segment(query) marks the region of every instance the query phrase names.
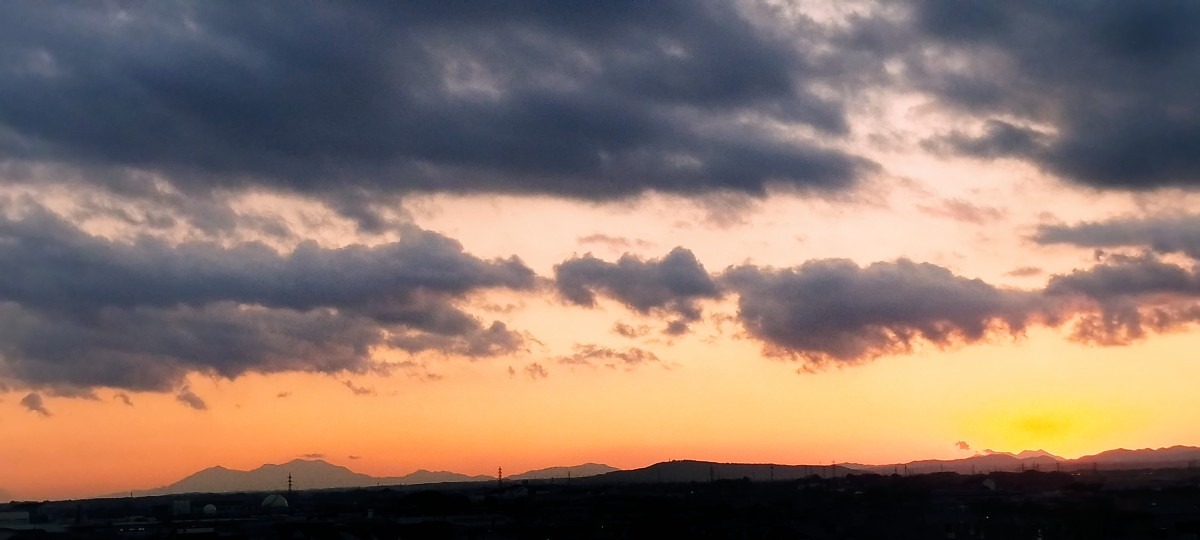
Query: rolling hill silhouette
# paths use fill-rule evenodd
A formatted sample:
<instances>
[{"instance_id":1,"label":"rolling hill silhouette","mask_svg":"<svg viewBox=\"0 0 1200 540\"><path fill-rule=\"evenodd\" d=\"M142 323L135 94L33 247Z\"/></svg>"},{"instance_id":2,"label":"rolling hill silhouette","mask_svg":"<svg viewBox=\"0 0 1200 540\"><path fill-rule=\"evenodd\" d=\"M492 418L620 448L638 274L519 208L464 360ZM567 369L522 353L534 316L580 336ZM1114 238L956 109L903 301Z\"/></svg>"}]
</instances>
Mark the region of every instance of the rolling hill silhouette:
<instances>
[{"instance_id":1,"label":"rolling hill silhouette","mask_svg":"<svg viewBox=\"0 0 1200 540\"><path fill-rule=\"evenodd\" d=\"M966 474L999 471L1164 468L1180 468L1200 465L1200 447L1175 446L1169 448L1129 450L1115 449L1071 460L1038 450L1015 453L989 451L966 458L950 460L921 460L904 463L873 465L846 463L835 465L799 465L724 463L688 460L662 462L638 469L620 470L607 465L592 463L567 467L549 467L506 477L506 481L546 480L570 478L589 483L704 482L712 480L750 479L755 481L800 479L811 476L834 477L866 472L879 474L952 472ZM268 464L249 471L235 470L217 466L202 470L168 486L133 493L142 496L249 491L281 491L287 488L287 477L291 473L295 489L351 488L384 485L402 485L494 481L495 476L473 476L445 471L419 470L404 476L374 477L320 460L297 459L283 464Z\"/></svg>"},{"instance_id":2,"label":"rolling hill silhouette","mask_svg":"<svg viewBox=\"0 0 1200 540\"><path fill-rule=\"evenodd\" d=\"M580 478L594 476L620 470L607 465L594 463L588 463L582 465L562 467L564 466L552 467L530 471L509 477L510 480L518 481L523 480L545 480L571 478Z\"/></svg>"},{"instance_id":3,"label":"rolling hill silhouette","mask_svg":"<svg viewBox=\"0 0 1200 540\"><path fill-rule=\"evenodd\" d=\"M167 486L133 493L140 495L161 495L191 493L211 493L249 491L279 491L287 488L287 475L291 475L295 489L347 488L383 485L416 484L486 480L491 478L480 476L470 476L451 472L419 470L408 475L397 477L377 477L354 472L347 468L319 460L297 459L283 464L266 464L248 471L230 469L219 466L207 468Z\"/></svg>"},{"instance_id":4,"label":"rolling hill silhouette","mask_svg":"<svg viewBox=\"0 0 1200 540\"><path fill-rule=\"evenodd\" d=\"M254 491L280 491L287 488L287 478L290 473L295 489L353 488L381 485L405 485L459 482L494 481L495 476L474 476L445 471L432 471L421 469L407 475L391 477L376 477L352 471L345 467L332 464L322 460L297 459L283 464L267 464L248 471L231 469L219 466L211 467L192 474L172 484L158 488L132 492L138 496L147 496L192 493L212 493ZM618 470L606 465L590 463L571 467L554 467L527 472L509 477L509 480L565 478L569 469L572 477L583 477Z\"/></svg>"},{"instance_id":5,"label":"rolling hill silhouette","mask_svg":"<svg viewBox=\"0 0 1200 540\"><path fill-rule=\"evenodd\" d=\"M1097 464L1102 467L1137 468L1141 467L1152 468L1160 468L1191 467L1200 464L1200 448L1187 446L1174 446L1165 448L1153 449L1148 448L1136 450L1122 449L1109 450L1098 454L1080 457L1072 463L1083 465Z\"/></svg>"},{"instance_id":6,"label":"rolling hill silhouette","mask_svg":"<svg viewBox=\"0 0 1200 540\"><path fill-rule=\"evenodd\" d=\"M981 454L966 458L953 460L921 460L905 463L878 465L847 464L846 466L855 470L886 474L920 474L938 472L954 472L962 474L980 473L996 471L1039 470L1052 470L1068 460L1057 459L1051 455L1028 452L1022 452L1021 454L1001 453ZM1017 456L1022 454L1030 456L1023 458Z\"/></svg>"},{"instance_id":7,"label":"rolling hill silhouette","mask_svg":"<svg viewBox=\"0 0 1200 540\"><path fill-rule=\"evenodd\" d=\"M847 464L849 468L883 474L904 473L915 474L937 472L954 472L963 474L999 471L1042 470L1075 470L1099 468L1106 469L1167 468L1184 468L1200 464L1200 447L1174 446L1167 448L1131 450L1116 449L1074 459L1066 459L1041 450L1014 453L989 451L966 458L951 460L926 460L884 465L869 465Z\"/></svg>"}]
</instances>

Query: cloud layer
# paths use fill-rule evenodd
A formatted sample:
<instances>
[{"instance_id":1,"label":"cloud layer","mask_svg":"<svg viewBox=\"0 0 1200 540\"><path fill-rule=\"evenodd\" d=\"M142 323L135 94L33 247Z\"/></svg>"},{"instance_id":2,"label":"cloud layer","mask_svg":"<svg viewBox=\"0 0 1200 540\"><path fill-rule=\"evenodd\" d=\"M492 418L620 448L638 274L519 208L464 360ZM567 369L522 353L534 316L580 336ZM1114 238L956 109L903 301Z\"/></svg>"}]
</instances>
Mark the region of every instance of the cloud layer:
<instances>
[{"instance_id":1,"label":"cloud layer","mask_svg":"<svg viewBox=\"0 0 1200 540\"><path fill-rule=\"evenodd\" d=\"M722 281L738 294L738 318L749 334L763 342L771 353L798 357L817 365L833 361L850 362L909 352L920 342L941 346L981 341L997 328L1020 333L1044 308L1037 293L997 288L982 281L957 276L943 267L904 260L876 263L863 268L848 260L812 260L798 267L779 269L744 266L732 268L723 274Z\"/></svg>"},{"instance_id":2,"label":"cloud layer","mask_svg":"<svg viewBox=\"0 0 1200 540\"><path fill-rule=\"evenodd\" d=\"M947 132L936 146L986 159L1011 157L1033 161L1057 175L1092 186L1139 190L1174 185L1195 186L1200 170L1200 114L1192 105L1192 83L1200 71L1200 41L1190 30L1200 19L1200 8L1189 3L1055 2L968 3L939 1L865 4L860 14L830 24L757 2L623 2L602 7L537 3L425 5L328 3L299 10L270 5L236 6L219 3L61 6L17 3L0 6L0 99L8 105L0 120L0 163L9 182L38 179L37 166L57 166L58 176L126 197L179 206L230 193L265 190L313 196L365 225L379 226L381 200L412 192L546 194L588 200L613 200L653 191L689 196L716 193L762 194L773 185L822 194L854 189L877 165L847 149L853 110L872 107L880 92L920 92L941 108L965 115L981 128Z\"/></svg>"},{"instance_id":3,"label":"cloud layer","mask_svg":"<svg viewBox=\"0 0 1200 540\"><path fill-rule=\"evenodd\" d=\"M589 255L573 258L557 266L555 279L560 295L576 305L594 307L598 296L607 296L644 315L692 323L702 320L699 302L737 296L736 320L748 336L762 343L767 354L799 360L810 368L836 363L857 363L885 356L911 353L921 346L944 348L985 341L998 334L1019 335L1032 325L1070 326L1073 340L1102 345L1125 345L1154 333L1174 330L1200 320L1200 269L1151 256L1110 256L1092 267L1051 276L1043 289L1010 289L955 274L945 267L902 259L862 266L845 259L815 259L794 267L777 268L748 265L734 266L714 275L708 273L690 251L680 246L661 259L644 260L627 254L614 263ZM585 364L597 358L618 358L615 350L595 346L580 346L573 356L560 358L560 362ZM642 338L648 330L619 322L613 332L627 338ZM1182 249L1175 243L1164 244L1148 236L1138 236L1148 249L1156 245L1171 254ZM1152 221L1130 225L1136 231L1156 226ZM1192 218L1181 218L1171 223L1192 224ZM1138 242L1123 239L1121 245Z\"/></svg>"},{"instance_id":4,"label":"cloud layer","mask_svg":"<svg viewBox=\"0 0 1200 540\"><path fill-rule=\"evenodd\" d=\"M936 96L943 105L968 113L984 122L983 133L956 133L947 140L956 151L984 158L1013 157L1034 161L1050 172L1092 187L1143 190L1167 186L1195 187L1200 180L1200 111L1195 107L1192 89L1200 78L1200 37L1190 29L1200 22L1200 6L1187 2L1045 2L1029 1L980 3L937 0L912 3L911 19L862 29L907 61L910 84Z\"/></svg>"},{"instance_id":5,"label":"cloud layer","mask_svg":"<svg viewBox=\"0 0 1200 540\"><path fill-rule=\"evenodd\" d=\"M1195 259L1200 259L1200 214L1145 218L1141 217L1130 217L1066 225L1041 225L1032 239L1042 245L1061 244L1089 248L1111 248L1130 247L1146 249L1162 254L1180 253Z\"/></svg>"},{"instance_id":6,"label":"cloud layer","mask_svg":"<svg viewBox=\"0 0 1200 540\"><path fill-rule=\"evenodd\" d=\"M787 38L761 26L770 19L764 8L717 2L620 3L603 7L544 3L427 5L408 3L370 4L327 3L300 10L268 5L236 6L217 3L61 6L10 4L0 7L0 99L9 105L0 119L0 162L51 163L111 170L84 180L117 191L133 189L128 170L158 173L182 192L200 194L260 187L329 198L350 216L370 206L371 196L421 191L531 193L606 200L655 191L684 194L726 191L760 194L771 183L821 191L849 188L872 163L811 140L783 137L751 117L836 138L848 131L842 99L816 89L846 72L824 64L815 50L827 31L811 23Z\"/></svg>"},{"instance_id":7,"label":"cloud layer","mask_svg":"<svg viewBox=\"0 0 1200 540\"><path fill-rule=\"evenodd\" d=\"M535 274L518 259L483 260L465 253L460 244L444 236L414 228L405 230L400 241L371 247L324 248L305 242L286 254L256 243L225 245L197 242L172 245L145 237L128 244L91 235L37 206L25 210L25 216L0 219L0 270L6 277L0 285L0 376L36 386L85 388L98 385L133 390L167 390L177 387L188 372L202 372L232 378L247 372L309 371L333 373L343 371L361 372L373 367L371 350L384 347L416 352L431 350L479 357L509 352L520 346L524 338L498 322L487 324L456 306L466 295L489 288L531 289Z\"/></svg>"},{"instance_id":8,"label":"cloud layer","mask_svg":"<svg viewBox=\"0 0 1200 540\"><path fill-rule=\"evenodd\" d=\"M1047 225L1039 228L1032 240L1041 244L1062 244L1097 250L1101 262L1094 267L1052 277L1046 288L1048 294L1087 298L1094 306L1094 311L1082 319L1076 330L1076 339L1103 344L1121 344L1146 337L1150 333L1177 330L1200 320L1200 215L1178 215L1167 217L1121 218L1070 225ZM1106 253L1104 249L1135 249L1136 255Z\"/></svg>"},{"instance_id":9,"label":"cloud layer","mask_svg":"<svg viewBox=\"0 0 1200 540\"><path fill-rule=\"evenodd\" d=\"M320 3L301 10L274 5L0 3L0 189L35 193L46 185L67 186L79 215L64 216L36 205L3 208L0 236L0 379L52 395L82 395L95 387L166 392L198 410L206 404L185 385L192 372L231 378L253 372L359 373L378 368L379 349L488 357L522 350L525 334L467 312L468 297L491 288L535 295L538 278L519 258L480 259L452 238L393 221L397 199L415 193L547 195L589 201L615 201L651 192L742 201L776 188L823 195L844 195L880 168L852 146L873 128L851 124L881 96L915 93L956 122L924 140L924 150L983 159L1020 159L1078 185L1128 191L1197 186L1200 175L1200 111L1193 96L1200 68L1200 6L1182 2L967 2L932 0L874 5L831 24L752 2L506 3L502 4ZM908 353L921 344L944 347L1074 320L1076 340L1116 345L1200 321L1200 219L1192 215L1040 226L1035 243L1143 252L1108 256L1093 267L1050 277L1044 289L1015 291L958 275L946 268L904 260L863 265L821 258L788 269L743 265L713 274L683 246L659 258L575 256L553 267L552 284L567 304L587 308L609 299L645 318L659 318L667 335L683 336L723 299L737 296L737 322L771 352L817 365ZM236 213L230 200L259 193L294 195L357 221L364 230L390 227L398 242L330 248L298 240L281 220ZM1006 210L957 198L918 207L927 214L981 226L1007 218ZM652 351L582 345L559 362L630 366L658 362ZM86 230L76 221L84 214L115 218L133 229L133 241L117 241ZM611 249L648 248L648 242L597 231L577 241ZM172 242L136 233L176 227L203 241ZM638 321L613 327L621 337L643 339L651 328ZM262 235L291 242L286 251L242 238ZM47 412L36 391L21 402L29 410ZM1010 274L1033 279L1042 271L1026 265Z\"/></svg>"},{"instance_id":10,"label":"cloud layer","mask_svg":"<svg viewBox=\"0 0 1200 540\"><path fill-rule=\"evenodd\" d=\"M564 261L555 267L555 282L559 292L568 302L585 307L595 307L598 294L611 297L630 309L642 314L663 313L676 318L674 327L668 326L668 332L678 334L686 331L686 324L700 319L702 311L698 304L700 300L720 298L721 294L717 285L692 252L683 248L676 248L660 259L646 260L627 254L614 263L606 262L589 254Z\"/></svg>"}]
</instances>

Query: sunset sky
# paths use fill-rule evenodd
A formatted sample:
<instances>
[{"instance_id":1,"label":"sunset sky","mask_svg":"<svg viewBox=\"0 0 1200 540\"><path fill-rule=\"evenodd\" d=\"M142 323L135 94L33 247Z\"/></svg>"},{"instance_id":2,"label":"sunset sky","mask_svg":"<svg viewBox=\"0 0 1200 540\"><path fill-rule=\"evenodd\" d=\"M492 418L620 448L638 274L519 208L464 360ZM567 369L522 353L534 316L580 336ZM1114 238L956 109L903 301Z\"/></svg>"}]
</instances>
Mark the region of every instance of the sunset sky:
<instances>
[{"instance_id":1,"label":"sunset sky","mask_svg":"<svg viewBox=\"0 0 1200 540\"><path fill-rule=\"evenodd\" d=\"M903 2L174 2L0 2L0 500L82 497L162 486L210 465L243 469L312 456L372 475L402 475L421 468L479 474L596 462L628 469L670 459L790 463L886 463L1038 448L1071 458L1118 447L1200 446L1200 190L1200 2Z\"/></svg>"}]
</instances>

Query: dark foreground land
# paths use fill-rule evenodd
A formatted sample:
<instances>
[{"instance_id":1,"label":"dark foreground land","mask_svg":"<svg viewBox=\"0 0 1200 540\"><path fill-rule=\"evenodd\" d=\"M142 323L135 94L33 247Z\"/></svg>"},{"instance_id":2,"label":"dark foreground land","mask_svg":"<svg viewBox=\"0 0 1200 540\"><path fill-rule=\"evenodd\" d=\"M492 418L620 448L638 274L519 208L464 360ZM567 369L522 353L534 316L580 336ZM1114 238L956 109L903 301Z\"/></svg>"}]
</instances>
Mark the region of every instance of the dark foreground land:
<instances>
[{"instance_id":1,"label":"dark foreground land","mask_svg":"<svg viewBox=\"0 0 1200 540\"><path fill-rule=\"evenodd\" d=\"M929 474L906 477L869 474L782 481L724 480L687 483L605 483L573 482L485 483L298 492L290 495L288 508L263 508L265 493L221 494L12 504L0 505L0 539L150 538L509 539L671 538L916 539L1200 539L1200 470L1176 469L1131 471L993 473L985 475Z\"/></svg>"}]
</instances>

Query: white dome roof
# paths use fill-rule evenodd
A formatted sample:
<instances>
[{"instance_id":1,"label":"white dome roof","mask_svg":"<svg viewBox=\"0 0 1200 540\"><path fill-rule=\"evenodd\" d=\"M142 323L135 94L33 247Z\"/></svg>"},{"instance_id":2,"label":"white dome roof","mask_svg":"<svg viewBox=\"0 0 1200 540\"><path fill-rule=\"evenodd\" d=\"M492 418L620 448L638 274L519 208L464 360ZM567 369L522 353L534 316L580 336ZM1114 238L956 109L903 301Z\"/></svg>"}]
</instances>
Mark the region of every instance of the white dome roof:
<instances>
[{"instance_id":1,"label":"white dome roof","mask_svg":"<svg viewBox=\"0 0 1200 540\"><path fill-rule=\"evenodd\" d=\"M272 494L263 499L261 506L264 508L288 508L288 501L282 496L277 494Z\"/></svg>"},{"instance_id":2,"label":"white dome roof","mask_svg":"<svg viewBox=\"0 0 1200 540\"><path fill-rule=\"evenodd\" d=\"M214 515L218 512L214 504L206 504L202 510L203 514L208 515Z\"/></svg>"}]
</instances>

